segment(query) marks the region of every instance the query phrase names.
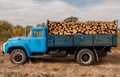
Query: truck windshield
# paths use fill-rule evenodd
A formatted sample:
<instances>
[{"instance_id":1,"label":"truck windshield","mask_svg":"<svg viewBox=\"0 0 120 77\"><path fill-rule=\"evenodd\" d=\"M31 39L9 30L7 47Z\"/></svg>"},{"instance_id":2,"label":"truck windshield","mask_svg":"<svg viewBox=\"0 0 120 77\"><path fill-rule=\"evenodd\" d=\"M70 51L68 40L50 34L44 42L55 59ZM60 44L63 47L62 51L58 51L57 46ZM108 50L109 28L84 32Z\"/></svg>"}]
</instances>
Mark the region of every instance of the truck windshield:
<instances>
[{"instance_id":1,"label":"truck windshield","mask_svg":"<svg viewBox=\"0 0 120 77\"><path fill-rule=\"evenodd\" d=\"M31 30L28 35L29 36L33 35L32 34Z\"/></svg>"}]
</instances>

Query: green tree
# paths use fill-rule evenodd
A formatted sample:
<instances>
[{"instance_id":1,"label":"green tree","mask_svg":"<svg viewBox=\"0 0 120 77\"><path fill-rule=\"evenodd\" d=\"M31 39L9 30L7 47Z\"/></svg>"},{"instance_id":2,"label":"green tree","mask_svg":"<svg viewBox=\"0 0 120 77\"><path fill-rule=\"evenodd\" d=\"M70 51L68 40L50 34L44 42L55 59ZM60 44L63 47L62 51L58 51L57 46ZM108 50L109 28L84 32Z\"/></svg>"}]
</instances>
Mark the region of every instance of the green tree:
<instances>
[{"instance_id":1,"label":"green tree","mask_svg":"<svg viewBox=\"0 0 120 77\"><path fill-rule=\"evenodd\" d=\"M24 29L21 25L17 25L15 26L14 26L12 30L13 30L13 36L23 36L25 33Z\"/></svg>"},{"instance_id":2,"label":"green tree","mask_svg":"<svg viewBox=\"0 0 120 77\"><path fill-rule=\"evenodd\" d=\"M40 24L37 24L37 27L46 27L46 24L44 23Z\"/></svg>"},{"instance_id":3,"label":"green tree","mask_svg":"<svg viewBox=\"0 0 120 77\"><path fill-rule=\"evenodd\" d=\"M12 37L13 31L12 33L12 29L13 25L10 23L9 22L0 20L0 41L4 42L5 41L9 38Z\"/></svg>"}]
</instances>

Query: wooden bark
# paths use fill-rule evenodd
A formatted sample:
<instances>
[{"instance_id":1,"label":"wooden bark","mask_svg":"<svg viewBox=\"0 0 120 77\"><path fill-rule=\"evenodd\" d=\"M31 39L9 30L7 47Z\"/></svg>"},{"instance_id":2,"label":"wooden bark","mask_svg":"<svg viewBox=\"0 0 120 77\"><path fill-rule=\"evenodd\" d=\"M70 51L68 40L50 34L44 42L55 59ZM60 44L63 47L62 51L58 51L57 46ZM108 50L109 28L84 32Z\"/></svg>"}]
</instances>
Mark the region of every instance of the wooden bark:
<instances>
[{"instance_id":1,"label":"wooden bark","mask_svg":"<svg viewBox=\"0 0 120 77\"><path fill-rule=\"evenodd\" d=\"M117 30L117 28L118 20L115 20L111 22L99 21L94 21L80 22L67 22L69 23L62 21L58 22L54 21L49 21L48 28L49 34L54 34L61 35L65 34L63 35L79 34L116 34Z\"/></svg>"}]
</instances>

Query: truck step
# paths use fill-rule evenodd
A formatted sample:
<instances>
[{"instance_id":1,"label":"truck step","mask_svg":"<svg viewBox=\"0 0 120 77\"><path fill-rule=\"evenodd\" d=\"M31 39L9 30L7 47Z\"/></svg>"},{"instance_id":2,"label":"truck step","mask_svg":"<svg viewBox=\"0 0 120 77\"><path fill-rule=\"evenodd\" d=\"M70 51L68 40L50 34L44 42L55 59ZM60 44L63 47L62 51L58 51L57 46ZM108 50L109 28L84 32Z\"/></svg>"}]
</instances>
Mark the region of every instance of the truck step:
<instances>
[{"instance_id":1,"label":"truck step","mask_svg":"<svg viewBox=\"0 0 120 77\"><path fill-rule=\"evenodd\" d=\"M49 55L32 55L34 56L30 56L30 58L38 58L49 57Z\"/></svg>"}]
</instances>

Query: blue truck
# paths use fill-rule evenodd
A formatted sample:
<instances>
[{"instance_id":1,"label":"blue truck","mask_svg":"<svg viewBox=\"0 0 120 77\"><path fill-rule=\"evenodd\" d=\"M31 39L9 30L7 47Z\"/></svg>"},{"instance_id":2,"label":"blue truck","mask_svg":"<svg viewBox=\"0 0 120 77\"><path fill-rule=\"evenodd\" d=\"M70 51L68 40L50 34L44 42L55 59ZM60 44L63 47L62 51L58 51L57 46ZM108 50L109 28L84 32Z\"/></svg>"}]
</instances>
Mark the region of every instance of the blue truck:
<instances>
[{"instance_id":1,"label":"blue truck","mask_svg":"<svg viewBox=\"0 0 120 77\"><path fill-rule=\"evenodd\" d=\"M28 58L35 56L42 56L46 54L52 57L67 57L69 54L74 56L75 59L79 64L84 65L91 65L95 63L96 62L98 62L100 57L105 57L107 53L111 51L111 47L116 47L117 45L117 34L82 34L64 35L59 35L49 34L48 32L48 28L42 27L32 27L29 36L25 36L10 38L4 43L3 48L4 46L4 50L3 52L4 54L8 53L10 54L10 58L11 62L18 64L23 64L27 62Z\"/></svg>"}]
</instances>

